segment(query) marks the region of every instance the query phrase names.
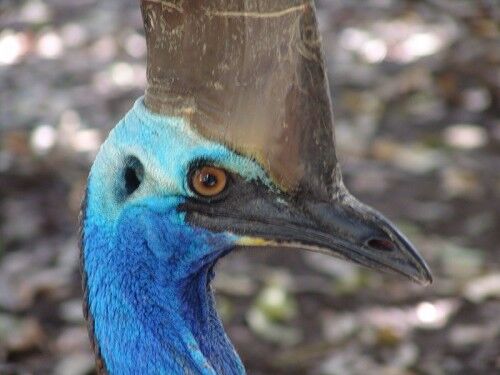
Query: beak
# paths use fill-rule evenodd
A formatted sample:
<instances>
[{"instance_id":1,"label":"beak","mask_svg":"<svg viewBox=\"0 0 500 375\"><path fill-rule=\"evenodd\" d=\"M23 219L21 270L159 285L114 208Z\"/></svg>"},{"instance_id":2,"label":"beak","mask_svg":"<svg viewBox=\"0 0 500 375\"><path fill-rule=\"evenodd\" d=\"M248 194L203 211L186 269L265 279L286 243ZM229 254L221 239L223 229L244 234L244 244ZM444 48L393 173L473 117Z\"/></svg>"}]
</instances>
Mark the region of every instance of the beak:
<instances>
[{"instance_id":1,"label":"beak","mask_svg":"<svg viewBox=\"0 0 500 375\"><path fill-rule=\"evenodd\" d=\"M431 272L425 261L405 236L388 220L375 210L361 203L346 191L330 202L323 202L306 199L289 199L285 196L265 190L258 186L247 186L232 198L231 193L222 201L205 205L191 202L184 205L188 220L194 224L218 231L229 231L241 236L238 245L245 246L277 246L308 250L342 258L375 269L400 274L420 284L430 284L432 280Z\"/></svg>"}]
</instances>

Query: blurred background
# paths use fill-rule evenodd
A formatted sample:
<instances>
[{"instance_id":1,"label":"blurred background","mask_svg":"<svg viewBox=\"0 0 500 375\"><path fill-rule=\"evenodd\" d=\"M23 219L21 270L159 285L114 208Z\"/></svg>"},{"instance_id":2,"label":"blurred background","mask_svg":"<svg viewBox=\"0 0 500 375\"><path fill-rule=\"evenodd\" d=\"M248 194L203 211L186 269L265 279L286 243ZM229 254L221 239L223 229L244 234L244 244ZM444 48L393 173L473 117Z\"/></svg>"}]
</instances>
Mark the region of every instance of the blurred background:
<instances>
[{"instance_id":1,"label":"blurred background","mask_svg":"<svg viewBox=\"0 0 500 375\"><path fill-rule=\"evenodd\" d=\"M500 60L499 35L500 3L496 0L322 0L317 2L335 109L338 152L347 185L355 195L385 213L415 242L434 271L435 283L425 289L397 277L382 275L320 255L284 253L279 251L237 252L224 259L218 267L218 305L226 326L250 374L500 374ZM78 250L77 217L89 167L106 134L142 94L145 84L145 43L137 0L0 0L0 374L93 374L93 360L82 316Z\"/></svg>"}]
</instances>

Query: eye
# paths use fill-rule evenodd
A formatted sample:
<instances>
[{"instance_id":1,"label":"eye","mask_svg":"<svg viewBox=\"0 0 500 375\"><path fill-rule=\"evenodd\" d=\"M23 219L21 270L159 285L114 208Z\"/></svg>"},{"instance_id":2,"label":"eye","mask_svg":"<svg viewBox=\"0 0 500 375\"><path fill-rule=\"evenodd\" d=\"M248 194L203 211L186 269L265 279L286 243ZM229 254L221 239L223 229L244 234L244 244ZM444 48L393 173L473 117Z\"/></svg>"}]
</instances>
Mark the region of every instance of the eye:
<instances>
[{"instance_id":1,"label":"eye","mask_svg":"<svg viewBox=\"0 0 500 375\"><path fill-rule=\"evenodd\" d=\"M214 197L223 192L227 184L228 179L227 172L223 169L212 166L203 166L194 169L191 173L190 182L191 188L194 192L203 197Z\"/></svg>"},{"instance_id":2,"label":"eye","mask_svg":"<svg viewBox=\"0 0 500 375\"><path fill-rule=\"evenodd\" d=\"M124 174L124 182L126 195L129 196L138 189L142 182L144 175L144 168L141 162L135 157L131 156L126 160Z\"/></svg>"}]
</instances>

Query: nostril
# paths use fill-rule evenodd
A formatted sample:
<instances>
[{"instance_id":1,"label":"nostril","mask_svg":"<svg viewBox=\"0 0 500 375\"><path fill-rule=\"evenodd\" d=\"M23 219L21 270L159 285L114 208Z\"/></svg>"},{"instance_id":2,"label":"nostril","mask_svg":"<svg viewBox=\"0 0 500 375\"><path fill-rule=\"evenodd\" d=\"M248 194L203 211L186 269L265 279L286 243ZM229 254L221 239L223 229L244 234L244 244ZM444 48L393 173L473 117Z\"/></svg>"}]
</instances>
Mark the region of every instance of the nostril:
<instances>
[{"instance_id":1,"label":"nostril","mask_svg":"<svg viewBox=\"0 0 500 375\"><path fill-rule=\"evenodd\" d=\"M374 238L367 241L367 245L372 248L377 250L384 251L391 251L395 250L396 246L393 241L378 238Z\"/></svg>"}]
</instances>

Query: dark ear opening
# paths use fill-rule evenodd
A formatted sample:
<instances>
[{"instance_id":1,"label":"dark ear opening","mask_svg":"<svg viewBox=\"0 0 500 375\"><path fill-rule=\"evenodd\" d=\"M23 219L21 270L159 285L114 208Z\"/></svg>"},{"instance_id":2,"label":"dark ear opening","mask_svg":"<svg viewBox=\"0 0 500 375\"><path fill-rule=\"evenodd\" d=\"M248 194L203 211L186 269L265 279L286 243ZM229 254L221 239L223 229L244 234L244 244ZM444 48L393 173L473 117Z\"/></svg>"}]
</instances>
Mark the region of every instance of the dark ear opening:
<instances>
[{"instance_id":1,"label":"dark ear opening","mask_svg":"<svg viewBox=\"0 0 500 375\"><path fill-rule=\"evenodd\" d=\"M134 193L140 186L143 180L144 176L144 168L142 164L139 159L134 156L131 156L126 159L124 174L124 184L126 197L127 197Z\"/></svg>"}]
</instances>

